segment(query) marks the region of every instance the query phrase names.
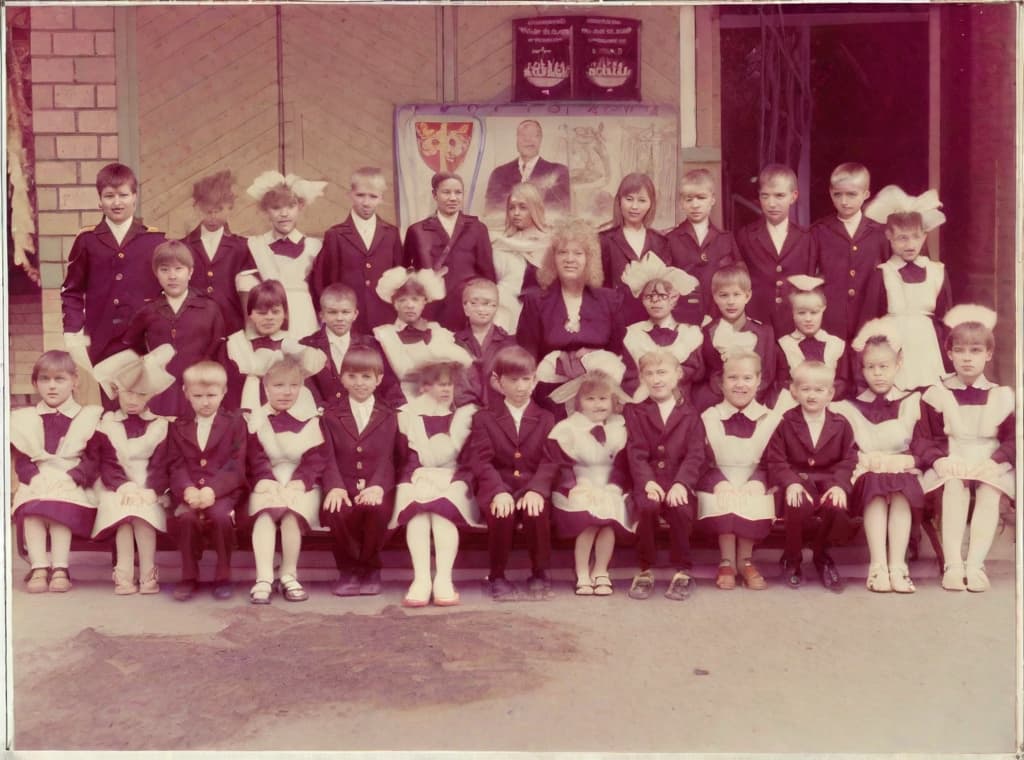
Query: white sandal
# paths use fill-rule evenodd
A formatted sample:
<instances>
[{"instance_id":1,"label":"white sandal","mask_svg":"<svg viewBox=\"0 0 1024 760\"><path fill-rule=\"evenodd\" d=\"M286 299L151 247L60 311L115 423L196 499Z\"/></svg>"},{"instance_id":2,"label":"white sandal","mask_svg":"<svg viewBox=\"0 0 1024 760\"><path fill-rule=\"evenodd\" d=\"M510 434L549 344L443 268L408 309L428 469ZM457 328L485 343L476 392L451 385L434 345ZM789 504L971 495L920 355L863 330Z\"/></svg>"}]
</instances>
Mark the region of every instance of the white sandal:
<instances>
[{"instance_id":1,"label":"white sandal","mask_svg":"<svg viewBox=\"0 0 1024 760\"><path fill-rule=\"evenodd\" d=\"M890 579L892 591L905 594L914 593L916 589L910 577L908 568L904 567L890 568Z\"/></svg>"},{"instance_id":2,"label":"white sandal","mask_svg":"<svg viewBox=\"0 0 1024 760\"><path fill-rule=\"evenodd\" d=\"M250 590L250 603L260 605L267 605L271 603L271 596L273 589L271 582L263 580L257 580Z\"/></svg>"},{"instance_id":3,"label":"white sandal","mask_svg":"<svg viewBox=\"0 0 1024 760\"><path fill-rule=\"evenodd\" d=\"M297 579L294 575L282 575L278 581L282 594L286 601L295 602L299 602L308 600L309 596Z\"/></svg>"},{"instance_id":4,"label":"white sandal","mask_svg":"<svg viewBox=\"0 0 1024 760\"><path fill-rule=\"evenodd\" d=\"M866 584L868 590L878 593L892 592L893 588L890 579L891 575L889 570L885 564L874 564L869 567L869 572Z\"/></svg>"}]
</instances>

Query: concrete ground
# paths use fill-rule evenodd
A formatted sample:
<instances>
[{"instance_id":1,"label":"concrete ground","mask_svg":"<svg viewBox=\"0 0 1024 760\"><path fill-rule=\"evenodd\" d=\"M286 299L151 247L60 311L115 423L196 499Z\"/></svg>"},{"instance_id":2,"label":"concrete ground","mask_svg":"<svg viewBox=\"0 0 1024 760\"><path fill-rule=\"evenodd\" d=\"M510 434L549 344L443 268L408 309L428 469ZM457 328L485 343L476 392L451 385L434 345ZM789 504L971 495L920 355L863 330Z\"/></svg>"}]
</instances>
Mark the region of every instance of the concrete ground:
<instances>
[{"instance_id":1,"label":"concrete ground","mask_svg":"<svg viewBox=\"0 0 1024 760\"><path fill-rule=\"evenodd\" d=\"M114 597L105 554L75 556L75 589L67 595L28 595L22 588L23 561L15 559L12 617L15 749L196 750L451 750L781 753L1013 753L1015 737L1015 600L1012 549L1005 539L989 566L994 589L984 594L943 592L933 563L923 561L913 568L919 591L911 596L869 594L863 587L864 565L848 565L843 572L859 576L841 596L825 592L814 578L799 592L774 584L765 592L716 590L706 565L695 596L682 604L661 598L669 572L660 571L658 595L642 603L626 598L630 568L615 571L616 593L612 598L575 598L566 571L556 573L556 600L495 604L482 593L479 570L460 570L461 607L405 610L398 606L409 576L406 570L386 570L382 596L341 600L330 595L326 567L305 569L311 600L291 605L277 595L269 608L253 608L247 602L248 575L241 569L235 599L216 603L206 591L186 605L172 600L169 582L158 597ZM169 578L175 557L160 556Z\"/></svg>"}]
</instances>

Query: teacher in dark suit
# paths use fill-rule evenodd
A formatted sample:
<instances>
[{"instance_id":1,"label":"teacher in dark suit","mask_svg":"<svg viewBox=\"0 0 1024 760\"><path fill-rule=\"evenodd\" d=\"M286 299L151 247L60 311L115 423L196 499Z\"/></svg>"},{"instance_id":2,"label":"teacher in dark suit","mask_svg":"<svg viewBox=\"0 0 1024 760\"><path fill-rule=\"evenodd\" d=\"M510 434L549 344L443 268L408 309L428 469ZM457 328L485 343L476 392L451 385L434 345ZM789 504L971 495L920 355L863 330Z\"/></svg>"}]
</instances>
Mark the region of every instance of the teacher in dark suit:
<instances>
[{"instance_id":1,"label":"teacher in dark suit","mask_svg":"<svg viewBox=\"0 0 1024 760\"><path fill-rule=\"evenodd\" d=\"M546 211L558 214L568 214L570 210L570 184L568 166L547 161L539 156L543 135L539 122L530 118L519 123L516 130L518 159L498 166L490 173L485 198L485 213L503 213L508 195L513 186L521 182L528 182L540 189Z\"/></svg>"}]
</instances>

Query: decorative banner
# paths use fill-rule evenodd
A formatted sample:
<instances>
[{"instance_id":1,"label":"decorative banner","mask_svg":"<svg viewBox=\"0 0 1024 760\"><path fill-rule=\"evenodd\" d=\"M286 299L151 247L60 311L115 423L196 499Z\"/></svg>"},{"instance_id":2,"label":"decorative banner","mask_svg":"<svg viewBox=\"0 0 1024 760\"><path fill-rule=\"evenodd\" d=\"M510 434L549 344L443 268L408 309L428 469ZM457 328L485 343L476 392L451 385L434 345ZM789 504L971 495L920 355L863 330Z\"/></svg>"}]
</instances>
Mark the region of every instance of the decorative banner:
<instances>
[{"instance_id":1,"label":"decorative banner","mask_svg":"<svg viewBox=\"0 0 1024 760\"><path fill-rule=\"evenodd\" d=\"M435 172L456 172L464 161L473 137L473 122L436 122L418 121L414 124L419 144L419 153L428 166Z\"/></svg>"},{"instance_id":2,"label":"decorative banner","mask_svg":"<svg viewBox=\"0 0 1024 760\"><path fill-rule=\"evenodd\" d=\"M513 100L518 101L583 100L591 101L641 100L639 39L640 21L633 19L592 16L570 16L566 17L536 17L514 20L515 38L515 62L513 78Z\"/></svg>"},{"instance_id":3,"label":"decorative banner","mask_svg":"<svg viewBox=\"0 0 1024 760\"><path fill-rule=\"evenodd\" d=\"M535 18L515 20L515 58L513 92L513 99L517 101L530 101L571 98L573 86L572 73L572 53L573 23L567 18Z\"/></svg>"},{"instance_id":4,"label":"decorative banner","mask_svg":"<svg viewBox=\"0 0 1024 760\"><path fill-rule=\"evenodd\" d=\"M576 27L574 66L574 97L583 100L640 100L640 90L639 20L607 17L583 17Z\"/></svg>"},{"instance_id":5,"label":"decorative banner","mask_svg":"<svg viewBox=\"0 0 1024 760\"><path fill-rule=\"evenodd\" d=\"M530 179L541 192L548 222L568 214L583 217L599 226L611 221L615 193L622 177L631 172L644 172L652 178L659 200L653 227L664 231L676 226L677 108L643 104L536 104L442 105L408 105L395 108L395 132L399 226L403 231L411 224L436 212L429 181L442 161L456 161L465 184L464 211L479 217L496 235L504 230L506 201L510 187L521 180L518 151L525 150L538 157ZM428 148L423 148L424 125L433 132L427 136Z\"/></svg>"}]
</instances>

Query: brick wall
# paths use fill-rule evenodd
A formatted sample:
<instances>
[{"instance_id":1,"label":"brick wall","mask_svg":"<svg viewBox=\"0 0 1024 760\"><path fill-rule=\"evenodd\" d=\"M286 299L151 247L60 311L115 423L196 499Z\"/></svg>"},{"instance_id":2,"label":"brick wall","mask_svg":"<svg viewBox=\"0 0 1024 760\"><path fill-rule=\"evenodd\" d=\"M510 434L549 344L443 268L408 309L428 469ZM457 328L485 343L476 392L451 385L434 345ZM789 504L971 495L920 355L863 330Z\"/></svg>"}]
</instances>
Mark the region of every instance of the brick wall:
<instances>
[{"instance_id":1,"label":"brick wall","mask_svg":"<svg viewBox=\"0 0 1024 760\"><path fill-rule=\"evenodd\" d=\"M42 280L44 348L62 348L59 295L67 257L79 228L94 224L99 220L98 201L93 180L100 167L118 158L116 71L113 7L46 6L31 9L32 100L37 189L40 275Z\"/></svg>"}]
</instances>

